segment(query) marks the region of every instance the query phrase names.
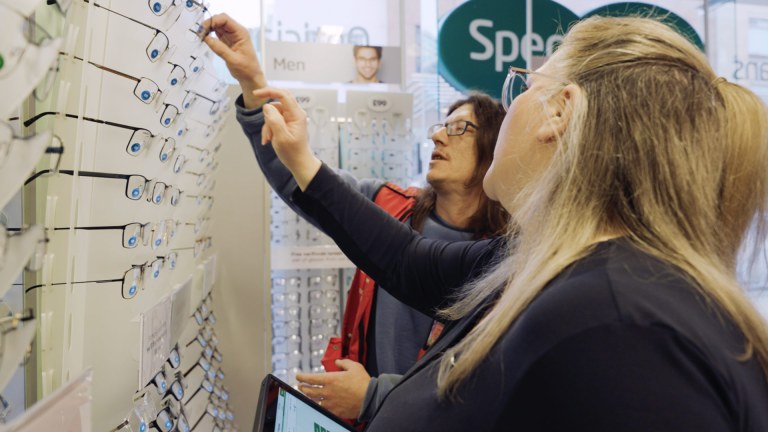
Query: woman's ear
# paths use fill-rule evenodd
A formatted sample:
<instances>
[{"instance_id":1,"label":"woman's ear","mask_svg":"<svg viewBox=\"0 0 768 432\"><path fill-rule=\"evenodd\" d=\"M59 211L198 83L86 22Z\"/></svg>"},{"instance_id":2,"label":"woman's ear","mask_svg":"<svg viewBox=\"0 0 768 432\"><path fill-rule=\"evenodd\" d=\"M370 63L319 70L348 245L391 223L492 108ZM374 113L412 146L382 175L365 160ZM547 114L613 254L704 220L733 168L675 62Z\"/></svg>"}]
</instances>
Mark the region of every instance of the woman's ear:
<instances>
[{"instance_id":1,"label":"woman's ear","mask_svg":"<svg viewBox=\"0 0 768 432\"><path fill-rule=\"evenodd\" d=\"M580 88L573 84L569 84L550 99L546 113L547 119L541 127L536 136L540 142L552 142L558 137L564 134L570 121L574 105L577 97L580 97Z\"/></svg>"}]
</instances>

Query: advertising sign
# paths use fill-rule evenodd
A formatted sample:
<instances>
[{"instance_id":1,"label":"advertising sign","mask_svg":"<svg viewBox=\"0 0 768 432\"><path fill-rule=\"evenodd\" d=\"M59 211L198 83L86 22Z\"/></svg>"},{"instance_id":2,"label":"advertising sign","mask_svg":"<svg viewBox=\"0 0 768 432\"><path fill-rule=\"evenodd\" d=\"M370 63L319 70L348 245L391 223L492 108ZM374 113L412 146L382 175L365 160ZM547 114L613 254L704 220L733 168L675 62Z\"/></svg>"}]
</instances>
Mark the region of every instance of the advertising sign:
<instances>
[{"instance_id":1,"label":"advertising sign","mask_svg":"<svg viewBox=\"0 0 768 432\"><path fill-rule=\"evenodd\" d=\"M545 58L552 54L562 40L564 32L580 18L568 8L552 0L535 0L531 32L526 29L526 0L470 0L456 8L442 19L438 39L439 73L452 85L461 91L480 90L492 95L498 94L506 76L509 66L526 67L529 59ZM663 8L645 3L622 2L600 7L583 15L657 17L676 28L703 50L703 43L693 27L679 16Z\"/></svg>"}]
</instances>

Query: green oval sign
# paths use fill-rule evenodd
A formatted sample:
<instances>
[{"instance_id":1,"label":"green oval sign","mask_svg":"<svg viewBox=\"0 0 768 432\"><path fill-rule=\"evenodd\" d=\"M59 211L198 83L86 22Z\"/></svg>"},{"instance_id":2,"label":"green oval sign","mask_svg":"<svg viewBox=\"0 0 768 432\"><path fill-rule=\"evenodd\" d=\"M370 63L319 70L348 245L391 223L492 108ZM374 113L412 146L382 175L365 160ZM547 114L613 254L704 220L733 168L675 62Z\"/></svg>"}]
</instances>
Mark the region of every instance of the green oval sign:
<instances>
[{"instance_id":1,"label":"green oval sign","mask_svg":"<svg viewBox=\"0 0 768 432\"><path fill-rule=\"evenodd\" d=\"M479 90L494 96L499 94L509 66L525 67L529 57L548 57L562 40L563 34L579 17L567 8L551 0L535 0L531 35L526 34L526 0L469 0L456 8L442 19L438 37L438 73L459 91ZM703 44L694 28L679 16L661 7L635 2L622 2L600 7L588 13L584 17L595 15L612 16L643 16L660 17L662 21L675 28L703 50ZM528 53L529 40L531 49Z\"/></svg>"},{"instance_id":2,"label":"green oval sign","mask_svg":"<svg viewBox=\"0 0 768 432\"><path fill-rule=\"evenodd\" d=\"M578 16L563 6L550 0L535 0L532 31L530 35L526 35L526 0L470 0L455 9L443 19L438 36L438 71L450 84L462 91L479 90L492 95L499 94L509 66L525 67L530 56L548 56L562 39L563 29L567 29L572 22L578 20ZM531 49L528 53L529 38Z\"/></svg>"}]
</instances>

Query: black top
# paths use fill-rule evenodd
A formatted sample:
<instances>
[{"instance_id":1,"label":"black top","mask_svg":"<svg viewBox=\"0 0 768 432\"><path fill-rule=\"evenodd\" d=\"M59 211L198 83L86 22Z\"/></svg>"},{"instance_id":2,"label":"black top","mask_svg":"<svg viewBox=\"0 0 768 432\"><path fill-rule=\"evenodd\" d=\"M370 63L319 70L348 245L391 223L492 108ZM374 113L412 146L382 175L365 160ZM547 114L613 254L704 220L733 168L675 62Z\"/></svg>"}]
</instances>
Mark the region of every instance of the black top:
<instances>
[{"instance_id":1,"label":"black top","mask_svg":"<svg viewBox=\"0 0 768 432\"><path fill-rule=\"evenodd\" d=\"M597 244L592 252L552 280L493 348L485 360L459 388L457 401L437 400L436 379L441 354L467 334L488 308L482 307L457 322L449 323L440 340L404 377L385 400L367 428L371 431L482 431L486 430L615 432L620 431L731 431L768 432L768 385L762 369L754 358L742 363L737 358L744 350L743 337L733 324L702 298L693 284L675 268L640 251L624 238ZM399 299L422 311L430 312L473 273L487 265L501 248L501 239L452 244L426 239L388 216L368 200L348 188L329 168L323 166L304 193L296 190L292 199L321 225L353 261ZM409 291L397 291L397 287L409 287Z\"/></svg>"}]
</instances>

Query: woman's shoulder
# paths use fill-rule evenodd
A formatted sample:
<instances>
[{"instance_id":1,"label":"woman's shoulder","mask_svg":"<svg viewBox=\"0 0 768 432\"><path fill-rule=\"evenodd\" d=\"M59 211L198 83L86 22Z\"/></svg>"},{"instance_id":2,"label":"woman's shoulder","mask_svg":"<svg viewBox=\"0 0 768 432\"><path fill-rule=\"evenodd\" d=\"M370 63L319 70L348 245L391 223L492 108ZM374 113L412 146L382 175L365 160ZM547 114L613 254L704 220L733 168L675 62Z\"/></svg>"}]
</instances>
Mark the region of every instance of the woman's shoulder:
<instances>
[{"instance_id":1,"label":"woman's shoulder","mask_svg":"<svg viewBox=\"0 0 768 432\"><path fill-rule=\"evenodd\" d=\"M646 324L662 319L664 310L699 309L702 297L695 283L675 266L648 254L623 239L614 239L597 245L590 254L571 265L547 285L535 302L551 308L563 307L575 314L579 310L586 312L595 320L606 320L640 324Z\"/></svg>"},{"instance_id":2,"label":"woman's shoulder","mask_svg":"<svg viewBox=\"0 0 768 432\"><path fill-rule=\"evenodd\" d=\"M699 350L704 356L719 356L716 352L731 353L743 350L743 338L731 320L727 319L712 302L706 300L694 282L673 265L653 257L623 240L615 240L598 245L591 254L575 263L550 282L511 328L507 336L513 339L522 334L537 334L539 348L543 351L581 333L601 328L641 328L668 333Z\"/></svg>"}]
</instances>

